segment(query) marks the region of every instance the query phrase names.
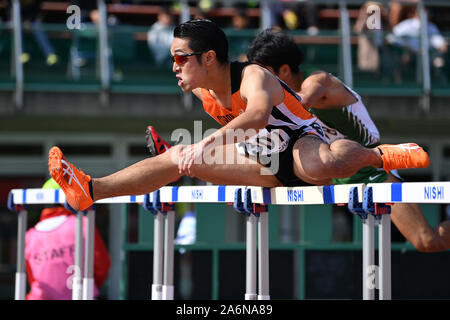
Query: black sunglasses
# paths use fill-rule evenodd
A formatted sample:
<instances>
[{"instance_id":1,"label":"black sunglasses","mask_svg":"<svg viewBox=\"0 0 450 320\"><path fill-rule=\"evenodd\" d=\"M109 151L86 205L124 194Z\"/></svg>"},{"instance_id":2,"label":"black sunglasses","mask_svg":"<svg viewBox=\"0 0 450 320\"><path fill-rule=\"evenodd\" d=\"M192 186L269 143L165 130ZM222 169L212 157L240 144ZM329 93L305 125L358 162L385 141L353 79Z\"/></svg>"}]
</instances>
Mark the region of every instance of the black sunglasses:
<instances>
[{"instance_id":1,"label":"black sunglasses","mask_svg":"<svg viewBox=\"0 0 450 320\"><path fill-rule=\"evenodd\" d=\"M179 54L172 56L171 55L171 60L176 63L180 66L186 63L188 59L188 57L192 56L199 55L203 54L205 52L192 52L194 53Z\"/></svg>"}]
</instances>

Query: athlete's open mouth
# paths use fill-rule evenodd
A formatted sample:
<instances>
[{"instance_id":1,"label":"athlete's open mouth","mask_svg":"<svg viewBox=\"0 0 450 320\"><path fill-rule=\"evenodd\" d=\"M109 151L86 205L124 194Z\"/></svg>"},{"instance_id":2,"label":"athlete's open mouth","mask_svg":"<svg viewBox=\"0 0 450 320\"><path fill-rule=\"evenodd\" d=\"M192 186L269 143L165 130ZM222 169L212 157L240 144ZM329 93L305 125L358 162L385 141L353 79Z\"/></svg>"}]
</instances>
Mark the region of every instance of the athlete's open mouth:
<instances>
[{"instance_id":1,"label":"athlete's open mouth","mask_svg":"<svg viewBox=\"0 0 450 320\"><path fill-rule=\"evenodd\" d=\"M178 86L181 86L183 82L182 78L180 76L176 76L176 77L178 81Z\"/></svg>"}]
</instances>

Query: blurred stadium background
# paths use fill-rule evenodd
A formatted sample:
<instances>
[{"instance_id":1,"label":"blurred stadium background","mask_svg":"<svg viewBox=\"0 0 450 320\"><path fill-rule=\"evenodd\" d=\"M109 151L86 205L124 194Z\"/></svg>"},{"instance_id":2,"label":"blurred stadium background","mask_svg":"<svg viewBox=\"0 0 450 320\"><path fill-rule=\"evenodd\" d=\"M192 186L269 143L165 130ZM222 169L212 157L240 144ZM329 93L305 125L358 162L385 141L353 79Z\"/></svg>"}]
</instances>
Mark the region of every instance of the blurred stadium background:
<instances>
[{"instance_id":1,"label":"blurred stadium background","mask_svg":"<svg viewBox=\"0 0 450 320\"><path fill-rule=\"evenodd\" d=\"M358 21L364 21L364 1L349 0L285 1L130 1L0 1L0 299L13 299L17 219L5 206L10 188L39 188L48 179L47 152L53 144L60 146L67 157L88 173L97 176L109 174L147 156L144 137L146 125L153 125L168 141L176 128L193 129L193 120L203 120L203 130L217 126L203 111L191 94L182 94L172 73L170 61L158 62L149 47L146 35L162 8L168 8L175 24L197 16L207 17L222 26L229 37L231 59L241 58L253 36L264 28L276 26L293 35L304 53L303 71L307 74L317 68L336 74L360 94L381 133L383 143L416 142L426 147L431 157L430 168L400 172L409 181L450 180L450 59L448 50L424 47L423 43L433 42L427 32L420 33L418 50L397 44L392 39L394 24L406 18L410 5L422 20L435 24L446 43L450 38L450 2L445 0L409 1L381 1L377 3L383 21L381 30L358 29ZM343 208L329 206L296 208L282 207L271 209L271 296L276 299L333 298L361 298L361 234L359 221ZM239 299L243 297L245 283L244 220L227 207L199 205L194 208L197 215L197 241L184 252L176 252L175 299ZM112 266L107 283L101 290L100 299L144 299L150 297L152 232L152 217L138 207L98 205L96 223L111 253ZM393 298L450 298L449 253L419 254L393 227ZM34 37L32 23L15 20L12 11L13 4L36 5L32 10L54 49L55 56L50 59L42 53ZM431 225L450 218L450 208L445 205L422 206ZM68 29L66 8L73 3L82 9L82 29ZM29 227L38 222L41 207L30 207ZM192 208L179 205L177 223L184 212ZM181 184L199 184L203 182L185 178ZM23 37L22 48L14 40L21 32ZM369 41L372 45L365 54L363 46Z\"/></svg>"}]
</instances>

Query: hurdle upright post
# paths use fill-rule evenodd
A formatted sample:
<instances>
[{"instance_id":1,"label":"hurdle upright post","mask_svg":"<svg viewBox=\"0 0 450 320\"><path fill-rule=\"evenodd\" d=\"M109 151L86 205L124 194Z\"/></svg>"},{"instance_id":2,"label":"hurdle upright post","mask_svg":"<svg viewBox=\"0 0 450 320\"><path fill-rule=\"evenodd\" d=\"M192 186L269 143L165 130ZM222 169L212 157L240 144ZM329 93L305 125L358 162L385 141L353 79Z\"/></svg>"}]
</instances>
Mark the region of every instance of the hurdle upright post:
<instances>
[{"instance_id":1,"label":"hurdle upright post","mask_svg":"<svg viewBox=\"0 0 450 320\"><path fill-rule=\"evenodd\" d=\"M154 240L153 263L153 279L151 299L154 300L161 300L162 298L163 267L163 248L164 218L161 213L157 213L154 218Z\"/></svg>"},{"instance_id":2,"label":"hurdle upright post","mask_svg":"<svg viewBox=\"0 0 450 320\"><path fill-rule=\"evenodd\" d=\"M249 285L253 285L253 281L256 282L255 275L257 272L258 280L258 294L255 298L253 295L248 297L252 300L256 299L261 300L269 300L269 257L268 234L268 206L265 204L253 203L252 198L252 188L246 188L244 195L244 202L243 207L248 216L248 224L254 223L256 225L248 226L247 230L251 230L250 237L247 238L247 247L248 251L247 262L247 280ZM258 237L258 247L257 251L258 255L257 265L253 266L256 259L255 255L256 253L256 237ZM249 289L256 293L256 283L254 287L250 286Z\"/></svg>"},{"instance_id":3,"label":"hurdle upright post","mask_svg":"<svg viewBox=\"0 0 450 320\"><path fill-rule=\"evenodd\" d=\"M166 222L165 223L164 246L164 275L162 290L162 300L174 300L174 285L173 280L174 258L174 228L175 212L172 205L167 212L165 218Z\"/></svg>"},{"instance_id":4,"label":"hurdle upright post","mask_svg":"<svg viewBox=\"0 0 450 320\"><path fill-rule=\"evenodd\" d=\"M246 285L245 300L257 300L257 217L250 213L246 218Z\"/></svg>"},{"instance_id":5,"label":"hurdle upright post","mask_svg":"<svg viewBox=\"0 0 450 320\"><path fill-rule=\"evenodd\" d=\"M269 289L269 249L268 210L266 205L264 210L259 213L260 214L258 226L258 264L259 268L258 273L258 300L270 300Z\"/></svg>"},{"instance_id":6,"label":"hurdle upright post","mask_svg":"<svg viewBox=\"0 0 450 320\"><path fill-rule=\"evenodd\" d=\"M363 202L362 207L365 214L362 222L363 224L363 300L375 300L375 289L377 288L376 284L379 282L375 264L375 219L374 210L368 190L365 190L363 196Z\"/></svg>"},{"instance_id":7,"label":"hurdle upright post","mask_svg":"<svg viewBox=\"0 0 450 320\"><path fill-rule=\"evenodd\" d=\"M84 271L83 286L83 300L94 300L94 258L95 236L95 212L93 208L86 212L87 220L86 227L85 250Z\"/></svg>"},{"instance_id":8,"label":"hurdle upright post","mask_svg":"<svg viewBox=\"0 0 450 320\"><path fill-rule=\"evenodd\" d=\"M152 300L173 300L174 293L173 278L174 242L174 221L175 217L174 206L172 203L161 203L161 190L156 190L153 194L153 200L150 206L149 195L147 195L144 202L144 208L145 208L153 213L155 217L154 224L154 252L153 271Z\"/></svg>"},{"instance_id":9,"label":"hurdle upright post","mask_svg":"<svg viewBox=\"0 0 450 320\"><path fill-rule=\"evenodd\" d=\"M8 196L7 205L8 209L12 212L18 214L18 221L17 244L17 267L15 277L15 300L25 300L26 290L26 279L25 256L25 238L27 226L27 211L25 206L17 206L14 201L14 195L11 191Z\"/></svg>"},{"instance_id":10,"label":"hurdle upright post","mask_svg":"<svg viewBox=\"0 0 450 320\"><path fill-rule=\"evenodd\" d=\"M379 300L391 300L391 219L390 214L383 214L379 222L379 267L380 271L379 276Z\"/></svg>"},{"instance_id":11,"label":"hurdle upright post","mask_svg":"<svg viewBox=\"0 0 450 320\"><path fill-rule=\"evenodd\" d=\"M238 187L235 191L234 202L233 206L236 211L244 215L246 220L246 289L244 297L245 300L257 300L258 297L257 292L257 250L256 246L257 240L257 217L250 212L252 211L246 210L243 199L243 190Z\"/></svg>"},{"instance_id":12,"label":"hurdle upright post","mask_svg":"<svg viewBox=\"0 0 450 320\"><path fill-rule=\"evenodd\" d=\"M18 214L18 236L17 253L17 268L15 280L15 300L25 300L26 290L26 280L25 257L25 236L27 225L27 210L20 210Z\"/></svg>"},{"instance_id":13,"label":"hurdle upright post","mask_svg":"<svg viewBox=\"0 0 450 320\"><path fill-rule=\"evenodd\" d=\"M367 193L364 189L363 203L359 202L358 190L356 187L352 187L349 191L348 209L354 214L358 215L362 221L362 274L363 300L375 300L375 284L371 281L377 281L377 274L375 273L375 259L374 236L375 235L374 228L374 223L375 219L371 212L371 208L367 206Z\"/></svg>"},{"instance_id":14,"label":"hurdle upright post","mask_svg":"<svg viewBox=\"0 0 450 320\"><path fill-rule=\"evenodd\" d=\"M151 289L151 300L162 300L163 296L163 279L164 247L163 249L164 241L164 217L160 211L161 207L160 200L160 191L158 190L153 193L144 195L144 199L143 204L144 209L152 213L154 217L154 230L153 253L153 279ZM150 199L152 195L153 199Z\"/></svg>"},{"instance_id":15,"label":"hurdle upright post","mask_svg":"<svg viewBox=\"0 0 450 320\"><path fill-rule=\"evenodd\" d=\"M378 235L378 241L379 245L378 247L379 267L377 275L379 294L379 300L391 300L391 224L391 220L390 216L391 210L391 204L382 202L374 203L374 192L372 186L367 186L364 191L363 208L369 215L373 215L376 218L379 230Z\"/></svg>"},{"instance_id":16,"label":"hurdle upright post","mask_svg":"<svg viewBox=\"0 0 450 320\"><path fill-rule=\"evenodd\" d=\"M72 288L72 300L82 300L82 263L83 255L82 257L83 249L83 212L76 212L76 221L75 244L75 251L74 272Z\"/></svg>"},{"instance_id":17,"label":"hurdle upright post","mask_svg":"<svg viewBox=\"0 0 450 320\"><path fill-rule=\"evenodd\" d=\"M362 234L363 248L362 252L363 256L363 268L362 272L363 282L363 300L375 300L375 283L372 282L376 280L376 275L374 267L375 267L375 248L374 244L375 228L374 230L375 225L374 216L368 214L365 219L362 219Z\"/></svg>"}]
</instances>

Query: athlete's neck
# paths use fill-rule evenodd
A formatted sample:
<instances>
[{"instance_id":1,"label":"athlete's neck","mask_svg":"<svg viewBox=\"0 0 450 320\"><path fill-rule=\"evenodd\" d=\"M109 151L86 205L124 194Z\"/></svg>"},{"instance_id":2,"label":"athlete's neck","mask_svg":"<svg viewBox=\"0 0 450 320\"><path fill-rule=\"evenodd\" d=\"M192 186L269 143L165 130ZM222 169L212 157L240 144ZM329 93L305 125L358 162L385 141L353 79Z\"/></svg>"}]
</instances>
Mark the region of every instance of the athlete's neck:
<instances>
[{"instance_id":1,"label":"athlete's neck","mask_svg":"<svg viewBox=\"0 0 450 320\"><path fill-rule=\"evenodd\" d=\"M292 73L291 75L291 79L290 84L287 84L296 92L300 92L301 90L301 86L303 82L303 74L299 72L300 73Z\"/></svg>"},{"instance_id":2,"label":"athlete's neck","mask_svg":"<svg viewBox=\"0 0 450 320\"><path fill-rule=\"evenodd\" d=\"M217 67L209 71L208 84L207 82L206 87L210 92L219 97L222 97L229 94L231 91L231 79L230 81L231 76L230 63L225 64L217 65Z\"/></svg>"}]
</instances>

